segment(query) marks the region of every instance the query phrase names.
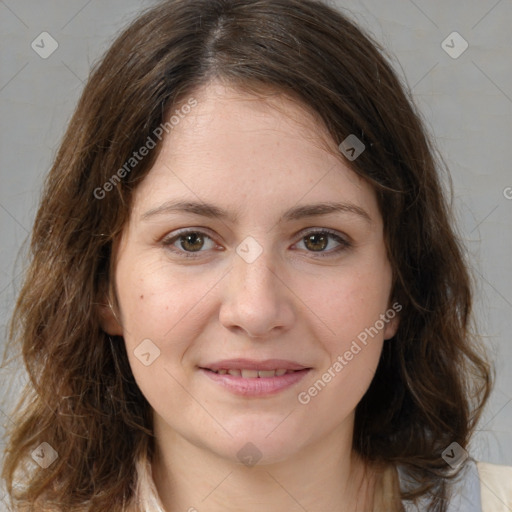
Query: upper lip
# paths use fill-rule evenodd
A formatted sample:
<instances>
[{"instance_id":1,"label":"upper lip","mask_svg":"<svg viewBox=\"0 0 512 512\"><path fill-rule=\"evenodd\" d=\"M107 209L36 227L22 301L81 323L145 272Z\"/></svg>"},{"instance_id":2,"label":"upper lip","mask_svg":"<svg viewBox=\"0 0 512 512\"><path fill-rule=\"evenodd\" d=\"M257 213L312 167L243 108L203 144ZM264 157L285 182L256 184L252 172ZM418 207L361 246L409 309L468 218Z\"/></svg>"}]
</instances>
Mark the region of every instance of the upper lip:
<instances>
[{"instance_id":1,"label":"upper lip","mask_svg":"<svg viewBox=\"0 0 512 512\"><path fill-rule=\"evenodd\" d=\"M278 369L295 370L300 370L310 368L294 361L280 359L254 360L241 358L235 359L223 360L207 364L199 367L216 371L223 369L233 369L272 370Z\"/></svg>"}]
</instances>

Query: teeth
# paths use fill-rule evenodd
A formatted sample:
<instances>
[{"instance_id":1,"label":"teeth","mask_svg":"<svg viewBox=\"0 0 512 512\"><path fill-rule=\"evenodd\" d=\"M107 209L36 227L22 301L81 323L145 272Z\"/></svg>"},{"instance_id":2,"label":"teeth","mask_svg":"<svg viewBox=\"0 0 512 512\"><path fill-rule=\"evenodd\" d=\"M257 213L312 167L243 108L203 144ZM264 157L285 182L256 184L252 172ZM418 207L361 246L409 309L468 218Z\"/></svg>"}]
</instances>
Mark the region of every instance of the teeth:
<instances>
[{"instance_id":1,"label":"teeth","mask_svg":"<svg viewBox=\"0 0 512 512\"><path fill-rule=\"evenodd\" d=\"M276 371L274 370L259 370L258 373L259 377L274 377L276 373Z\"/></svg>"},{"instance_id":2,"label":"teeth","mask_svg":"<svg viewBox=\"0 0 512 512\"><path fill-rule=\"evenodd\" d=\"M285 374L294 372L294 370L279 369L273 370L267 370L239 369L221 369L214 372L223 375L228 374L234 376L245 378L268 378L276 376L281 376Z\"/></svg>"},{"instance_id":3,"label":"teeth","mask_svg":"<svg viewBox=\"0 0 512 512\"><path fill-rule=\"evenodd\" d=\"M241 372L241 376L244 378L257 378L258 376L258 370L254 370L242 369Z\"/></svg>"}]
</instances>

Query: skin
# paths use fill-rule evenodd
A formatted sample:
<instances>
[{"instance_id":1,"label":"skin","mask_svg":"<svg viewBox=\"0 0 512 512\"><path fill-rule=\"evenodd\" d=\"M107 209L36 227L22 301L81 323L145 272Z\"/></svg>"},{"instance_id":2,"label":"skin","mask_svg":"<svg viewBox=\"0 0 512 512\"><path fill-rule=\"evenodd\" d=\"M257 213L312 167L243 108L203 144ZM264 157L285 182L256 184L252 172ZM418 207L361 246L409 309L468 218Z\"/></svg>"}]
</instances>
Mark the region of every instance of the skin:
<instances>
[{"instance_id":1,"label":"skin","mask_svg":"<svg viewBox=\"0 0 512 512\"><path fill-rule=\"evenodd\" d=\"M153 409L156 452L153 468L155 484L166 510L231 511L342 511L367 510L373 486L373 476L364 476L365 465L351 449L355 409L371 382L385 341L396 333L398 316L390 322L307 404L298 403L298 393L307 389L350 347L352 341L391 307L392 270L386 254L381 217L373 189L352 171L316 116L279 94L265 101L214 82L194 93L199 104L171 130L152 169L136 190L131 215L115 251L115 284L119 308L118 315L104 314L104 328L108 333L123 335L135 380ZM275 395L260 398L236 396L202 374L197 367L207 363L237 357L254 359L283 358L314 368L303 381ZM142 219L143 214L177 198L211 203L239 214L236 222L184 213L161 213ZM340 200L365 210L369 220L348 211L278 223L283 212L294 206ZM172 252L162 241L184 228L201 231L210 237L201 242L174 241L173 249L197 256L189 258ZM151 339L161 354L147 367L133 353L143 339ZM330 229L351 243L346 247L330 236L327 244L303 241L307 231ZM258 258L249 264L235 250L250 235L263 249ZM255 467L244 466L236 453L250 441L262 455Z\"/></svg>"}]
</instances>

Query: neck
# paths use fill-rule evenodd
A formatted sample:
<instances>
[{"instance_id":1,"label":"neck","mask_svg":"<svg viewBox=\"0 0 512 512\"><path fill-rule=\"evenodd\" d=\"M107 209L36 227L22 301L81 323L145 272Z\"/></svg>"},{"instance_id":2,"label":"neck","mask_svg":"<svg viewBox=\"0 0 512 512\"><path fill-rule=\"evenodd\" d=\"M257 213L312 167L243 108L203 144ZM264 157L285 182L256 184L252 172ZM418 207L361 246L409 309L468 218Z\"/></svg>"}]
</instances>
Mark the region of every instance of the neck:
<instances>
[{"instance_id":1,"label":"neck","mask_svg":"<svg viewBox=\"0 0 512 512\"><path fill-rule=\"evenodd\" d=\"M222 457L203 447L194 445L182 437L166 432L165 444L157 434L155 455L152 465L153 476L159 496L167 512L183 511L233 512L242 510L249 512L308 511L312 512L324 510L350 512L374 509L373 495L377 478L374 472L358 455L351 451L350 444L341 447L339 432L335 432L320 442L309 446L286 460L274 463L249 467Z\"/></svg>"}]
</instances>

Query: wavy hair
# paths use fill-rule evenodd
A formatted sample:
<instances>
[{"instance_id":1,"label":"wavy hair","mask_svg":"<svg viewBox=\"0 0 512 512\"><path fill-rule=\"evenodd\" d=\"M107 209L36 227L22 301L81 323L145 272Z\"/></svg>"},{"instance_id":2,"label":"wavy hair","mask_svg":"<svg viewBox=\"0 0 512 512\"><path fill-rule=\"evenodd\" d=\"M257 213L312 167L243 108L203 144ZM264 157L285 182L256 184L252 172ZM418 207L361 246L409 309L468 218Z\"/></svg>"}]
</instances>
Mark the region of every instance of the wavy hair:
<instances>
[{"instance_id":1,"label":"wavy hair","mask_svg":"<svg viewBox=\"0 0 512 512\"><path fill-rule=\"evenodd\" d=\"M429 496L428 511L445 512L447 481L456 475L440 456L453 441L466 448L492 388L493 372L472 322L472 280L452 218L451 201L441 184L446 168L431 139L407 85L399 79L384 48L338 9L321 0L167 0L145 11L120 34L91 73L46 180L30 241L30 258L11 321L8 347L19 350L29 378L9 425L2 475L16 510L78 510L120 512L137 498L137 459L151 457L154 449L150 406L135 383L122 339L112 339L100 328L100 309L109 296L117 308L112 285L112 249L130 214L133 191L149 171L159 152L160 143L127 174L118 172L184 100L213 79L263 98L272 93L286 95L315 114L338 145L350 134L355 134L367 148L349 167L373 186L384 222L385 241L394 276L393 295L403 307L396 337L385 343L376 375L356 410L354 448L365 460L403 466L414 479L415 488L401 494L403 501ZM31 453L44 441L58 453L58 458L44 470L31 461ZM104 186L116 173L121 178L109 188Z\"/></svg>"}]
</instances>

